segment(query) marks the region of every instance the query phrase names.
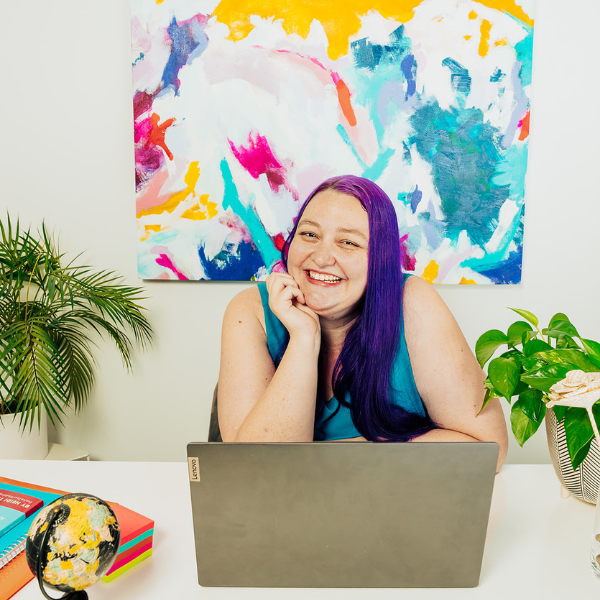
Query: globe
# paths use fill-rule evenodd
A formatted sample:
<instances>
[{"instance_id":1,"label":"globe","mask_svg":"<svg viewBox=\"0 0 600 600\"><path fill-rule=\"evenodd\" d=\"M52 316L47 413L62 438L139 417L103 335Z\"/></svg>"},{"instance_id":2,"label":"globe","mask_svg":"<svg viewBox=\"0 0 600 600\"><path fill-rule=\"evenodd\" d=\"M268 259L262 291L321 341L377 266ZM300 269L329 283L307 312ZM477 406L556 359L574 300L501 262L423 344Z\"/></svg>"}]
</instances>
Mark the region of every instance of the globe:
<instances>
[{"instance_id":1,"label":"globe","mask_svg":"<svg viewBox=\"0 0 600 600\"><path fill-rule=\"evenodd\" d=\"M69 494L59 498L42 509L33 522L29 531L26 543L26 556L28 564L33 573L37 576L40 561L41 577L46 585L56 590L71 593L77 592L93 584L107 573L114 562L119 548L120 532L118 521L111 507L105 502L97 497L85 494Z\"/></svg>"}]
</instances>

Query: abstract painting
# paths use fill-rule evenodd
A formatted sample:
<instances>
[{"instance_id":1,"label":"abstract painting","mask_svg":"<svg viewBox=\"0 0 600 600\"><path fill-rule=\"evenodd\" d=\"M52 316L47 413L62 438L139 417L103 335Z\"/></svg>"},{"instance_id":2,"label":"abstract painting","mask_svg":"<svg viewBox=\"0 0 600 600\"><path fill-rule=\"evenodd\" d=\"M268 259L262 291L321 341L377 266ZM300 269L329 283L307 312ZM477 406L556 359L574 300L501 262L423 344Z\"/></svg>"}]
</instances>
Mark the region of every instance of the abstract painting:
<instances>
[{"instance_id":1,"label":"abstract painting","mask_svg":"<svg viewBox=\"0 0 600 600\"><path fill-rule=\"evenodd\" d=\"M528 148L534 0L161 0L132 0L135 171L139 277L148 279L261 281L273 270L281 269L280 250L301 204L314 187L327 178L348 173L368 177L380 185L395 204L400 230L404 269L433 283L514 284L521 281L525 188Z\"/></svg>"}]
</instances>

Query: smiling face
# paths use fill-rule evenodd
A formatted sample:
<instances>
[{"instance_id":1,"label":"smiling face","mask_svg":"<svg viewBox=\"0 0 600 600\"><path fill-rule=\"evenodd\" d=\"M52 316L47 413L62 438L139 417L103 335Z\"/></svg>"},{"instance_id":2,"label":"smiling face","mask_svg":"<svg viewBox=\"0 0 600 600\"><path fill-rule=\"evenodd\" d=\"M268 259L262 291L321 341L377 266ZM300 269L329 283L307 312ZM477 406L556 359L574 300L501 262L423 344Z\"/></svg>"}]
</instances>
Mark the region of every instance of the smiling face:
<instances>
[{"instance_id":1,"label":"smiling face","mask_svg":"<svg viewBox=\"0 0 600 600\"><path fill-rule=\"evenodd\" d=\"M295 235L289 247L287 262L288 272L294 278L305 297L306 305L320 316L333 319L346 319L358 316L367 281L369 234L368 216L360 201L351 196L329 188L314 196L305 209L298 224Z\"/></svg>"}]
</instances>

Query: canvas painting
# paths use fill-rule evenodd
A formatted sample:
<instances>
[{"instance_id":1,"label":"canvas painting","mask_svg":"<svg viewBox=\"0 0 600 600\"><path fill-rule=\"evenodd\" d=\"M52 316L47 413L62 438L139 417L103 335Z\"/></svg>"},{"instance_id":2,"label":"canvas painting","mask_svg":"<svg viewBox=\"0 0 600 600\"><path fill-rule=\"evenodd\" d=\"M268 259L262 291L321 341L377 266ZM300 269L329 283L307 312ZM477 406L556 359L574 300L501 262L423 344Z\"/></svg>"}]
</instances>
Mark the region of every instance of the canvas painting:
<instances>
[{"instance_id":1,"label":"canvas painting","mask_svg":"<svg viewBox=\"0 0 600 600\"><path fill-rule=\"evenodd\" d=\"M534 20L534 0L224 0L132 0L133 99L139 277L147 279L262 281L271 271L283 269L280 251L304 199L323 179L344 174L360 175L379 183L395 204L400 231L404 270L438 284L517 284L521 279Z\"/></svg>"}]
</instances>

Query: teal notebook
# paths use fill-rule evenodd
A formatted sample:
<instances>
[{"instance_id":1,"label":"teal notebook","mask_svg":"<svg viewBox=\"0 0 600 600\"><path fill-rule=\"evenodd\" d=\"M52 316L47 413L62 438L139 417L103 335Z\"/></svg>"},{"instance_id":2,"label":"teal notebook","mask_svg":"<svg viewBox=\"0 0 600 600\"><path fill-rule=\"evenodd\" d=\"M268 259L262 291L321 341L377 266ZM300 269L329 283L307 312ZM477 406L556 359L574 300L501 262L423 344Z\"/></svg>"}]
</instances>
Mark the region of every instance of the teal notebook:
<instances>
[{"instance_id":1,"label":"teal notebook","mask_svg":"<svg viewBox=\"0 0 600 600\"><path fill-rule=\"evenodd\" d=\"M30 527L32 523L39 511L39 509L16 525L6 533L0 537L0 569L9 562L24 550L26 538ZM29 488L11 485L3 483L1 485L2 489L29 495L34 495L41 500L45 506L61 496L61 494L50 493Z\"/></svg>"},{"instance_id":2,"label":"teal notebook","mask_svg":"<svg viewBox=\"0 0 600 600\"><path fill-rule=\"evenodd\" d=\"M38 498L31 495L0 488L0 537L4 535L11 529L38 510L43 506L43 502Z\"/></svg>"}]
</instances>

